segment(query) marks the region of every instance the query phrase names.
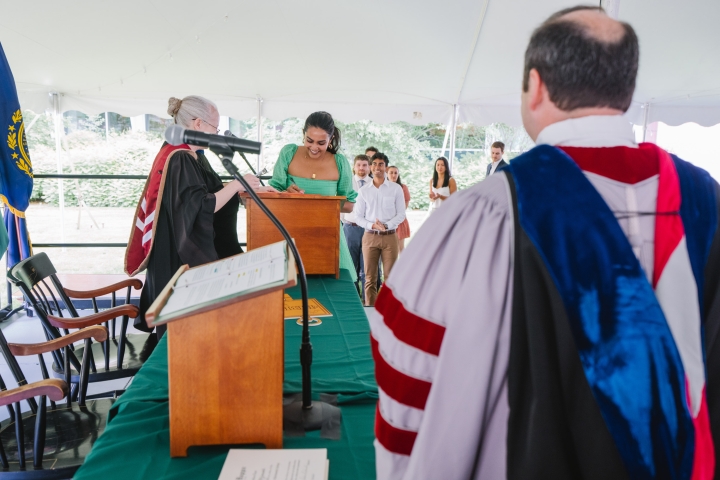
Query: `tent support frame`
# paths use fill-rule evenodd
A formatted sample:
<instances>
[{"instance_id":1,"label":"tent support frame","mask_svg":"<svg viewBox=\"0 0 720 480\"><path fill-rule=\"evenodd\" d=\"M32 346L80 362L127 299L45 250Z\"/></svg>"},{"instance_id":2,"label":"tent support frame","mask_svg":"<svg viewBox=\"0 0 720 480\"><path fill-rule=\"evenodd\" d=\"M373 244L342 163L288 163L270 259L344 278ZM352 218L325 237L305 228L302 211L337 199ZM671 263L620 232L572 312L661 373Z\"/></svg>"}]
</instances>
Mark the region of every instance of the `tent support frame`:
<instances>
[{"instance_id":1,"label":"tent support frame","mask_svg":"<svg viewBox=\"0 0 720 480\"><path fill-rule=\"evenodd\" d=\"M455 154L456 141L457 119L458 121L459 105L454 103L453 107L453 111L450 124L450 148L449 161L450 172L454 171L453 170L453 166Z\"/></svg>"}]
</instances>

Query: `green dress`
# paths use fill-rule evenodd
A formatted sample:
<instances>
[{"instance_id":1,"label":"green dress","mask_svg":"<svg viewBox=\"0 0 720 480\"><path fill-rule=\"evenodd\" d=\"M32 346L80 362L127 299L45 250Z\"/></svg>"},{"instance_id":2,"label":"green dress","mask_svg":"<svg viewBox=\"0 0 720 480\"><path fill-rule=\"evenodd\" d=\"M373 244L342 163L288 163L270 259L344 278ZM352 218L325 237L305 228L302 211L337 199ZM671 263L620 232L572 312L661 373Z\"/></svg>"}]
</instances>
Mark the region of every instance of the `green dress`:
<instances>
[{"instance_id":1,"label":"green dress","mask_svg":"<svg viewBox=\"0 0 720 480\"><path fill-rule=\"evenodd\" d=\"M289 175L288 169L293 157L298 149L298 145L288 144L280 151L279 157L274 167L272 179L268 183L279 191L285 191L293 183L309 194L315 194L327 196L346 196L348 202L355 202L357 194L352 185L352 172L349 162L342 154L334 154L340 178L336 181L330 180L319 180ZM357 281L357 277L343 231L341 226L340 231L340 268L348 270L355 283Z\"/></svg>"}]
</instances>

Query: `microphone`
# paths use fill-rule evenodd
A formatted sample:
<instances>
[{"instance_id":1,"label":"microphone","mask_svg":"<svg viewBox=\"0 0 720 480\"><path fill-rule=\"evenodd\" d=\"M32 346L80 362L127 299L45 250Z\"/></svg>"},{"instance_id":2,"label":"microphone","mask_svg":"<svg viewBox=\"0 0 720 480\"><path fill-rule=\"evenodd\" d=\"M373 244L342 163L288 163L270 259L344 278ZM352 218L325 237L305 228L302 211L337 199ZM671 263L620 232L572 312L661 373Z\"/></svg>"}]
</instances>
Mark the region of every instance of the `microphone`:
<instances>
[{"instance_id":1,"label":"microphone","mask_svg":"<svg viewBox=\"0 0 720 480\"><path fill-rule=\"evenodd\" d=\"M179 125L171 125L166 129L165 136L165 140L172 145L179 145L186 144L204 147L208 147L217 146L230 149L237 152L256 154L260 154L262 143L243 139L232 136L217 135L186 129Z\"/></svg>"}]
</instances>

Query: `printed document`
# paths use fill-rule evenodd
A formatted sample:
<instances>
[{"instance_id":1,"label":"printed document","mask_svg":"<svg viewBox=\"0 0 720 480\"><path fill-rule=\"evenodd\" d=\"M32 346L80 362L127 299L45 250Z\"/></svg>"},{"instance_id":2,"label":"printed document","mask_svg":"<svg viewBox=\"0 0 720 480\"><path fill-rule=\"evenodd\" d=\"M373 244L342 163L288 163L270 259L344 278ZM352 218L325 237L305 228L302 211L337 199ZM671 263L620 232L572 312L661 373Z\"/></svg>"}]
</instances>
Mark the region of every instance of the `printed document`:
<instances>
[{"instance_id":1,"label":"printed document","mask_svg":"<svg viewBox=\"0 0 720 480\"><path fill-rule=\"evenodd\" d=\"M326 480L328 476L327 449L271 449L267 450L251 449L231 449L229 452L218 480Z\"/></svg>"}]
</instances>

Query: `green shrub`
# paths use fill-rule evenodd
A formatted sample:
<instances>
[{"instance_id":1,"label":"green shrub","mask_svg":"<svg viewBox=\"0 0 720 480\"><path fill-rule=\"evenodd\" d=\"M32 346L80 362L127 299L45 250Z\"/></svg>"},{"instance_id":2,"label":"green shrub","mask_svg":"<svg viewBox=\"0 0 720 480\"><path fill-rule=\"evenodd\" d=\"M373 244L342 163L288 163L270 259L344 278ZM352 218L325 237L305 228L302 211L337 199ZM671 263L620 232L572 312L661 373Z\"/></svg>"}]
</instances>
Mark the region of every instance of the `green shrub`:
<instances>
[{"instance_id":1,"label":"green shrub","mask_svg":"<svg viewBox=\"0 0 720 480\"><path fill-rule=\"evenodd\" d=\"M111 135L108 141L94 133L86 131L77 131L66 136L62 146L63 174L134 174L147 175L162 142L158 135L141 132L130 132L117 136ZM78 201L81 196L86 205L93 207L135 207L141 195L145 180L63 180L65 204L69 206L78 205ZM30 150L35 173L57 173L57 163L54 149L40 143ZM59 181L55 179L36 179L31 200L40 201L54 205L59 205Z\"/></svg>"}]
</instances>

